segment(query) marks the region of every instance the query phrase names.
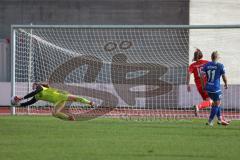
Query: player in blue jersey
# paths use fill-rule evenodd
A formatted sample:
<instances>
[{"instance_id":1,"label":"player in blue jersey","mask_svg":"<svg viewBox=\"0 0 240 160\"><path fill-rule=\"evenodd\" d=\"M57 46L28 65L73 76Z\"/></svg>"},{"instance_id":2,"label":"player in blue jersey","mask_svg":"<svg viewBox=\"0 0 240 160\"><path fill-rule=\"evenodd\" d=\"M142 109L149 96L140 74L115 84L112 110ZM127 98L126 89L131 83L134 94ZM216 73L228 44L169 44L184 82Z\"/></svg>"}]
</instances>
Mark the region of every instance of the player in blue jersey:
<instances>
[{"instance_id":1,"label":"player in blue jersey","mask_svg":"<svg viewBox=\"0 0 240 160\"><path fill-rule=\"evenodd\" d=\"M208 124L211 126L213 126L213 122L215 115L217 115L218 121L223 125L228 125L229 123L222 118L221 113L221 96L222 94L220 82L220 78L222 77L224 84L225 89L229 88L228 87L227 80L225 73L225 70L224 65L218 62L219 56L218 52L216 51L214 51L211 56L212 61L205 64L203 69L202 71L206 74L207 78L207 82L205 88L205 89L208 93L209 97L213 100L211 111L208 122L207 124Z\"/></svg>"}]
</instances>

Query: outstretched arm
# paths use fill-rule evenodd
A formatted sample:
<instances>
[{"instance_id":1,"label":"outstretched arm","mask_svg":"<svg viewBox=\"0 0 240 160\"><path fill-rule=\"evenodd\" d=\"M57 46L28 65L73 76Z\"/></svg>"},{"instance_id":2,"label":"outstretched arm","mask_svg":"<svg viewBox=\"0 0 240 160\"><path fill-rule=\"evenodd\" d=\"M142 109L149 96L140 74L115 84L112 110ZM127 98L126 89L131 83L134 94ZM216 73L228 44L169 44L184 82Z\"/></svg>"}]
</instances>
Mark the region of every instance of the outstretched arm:
<instances>
[{"instance_id":1,"label":"outstretched arm","mask_svg":"<svg viewBox=\"0 0 240 160\"><path fill-rule=\"evenodd\" d=\"M37 89L33 91L23 97L22 99L27 99L34 96L38 93L44 89L40 86L39 86L36 88Z\"/></svg>"},{"instance_id":2,"label":"outstretched arm","mask_svg":"<svg viewBox=\"0 0 240 160\"><path fill-rule=\"evenodd\" d=\"M34 96L38 93L44 89L40 86L38 86L35 90L29 93L23 97L18 97L18 101L22 101L23 99L27 99L31 97L34 97L32 99L26 102L22 103L20 103L20 106L23 107L33 104L38 101L36 99Z\"/></svg>"},{"instance_id":3,"label":"outstretched arm","mask_svg":"<svg viewBox=\"0 0 240 160\"><path fill-rule=\"evenodd\" d=\"M20 103L20 107L23 107L28 106L37 102L36 98L34 96L32 99L26 102L22 103Z\"/></svg>"}]
</instances>

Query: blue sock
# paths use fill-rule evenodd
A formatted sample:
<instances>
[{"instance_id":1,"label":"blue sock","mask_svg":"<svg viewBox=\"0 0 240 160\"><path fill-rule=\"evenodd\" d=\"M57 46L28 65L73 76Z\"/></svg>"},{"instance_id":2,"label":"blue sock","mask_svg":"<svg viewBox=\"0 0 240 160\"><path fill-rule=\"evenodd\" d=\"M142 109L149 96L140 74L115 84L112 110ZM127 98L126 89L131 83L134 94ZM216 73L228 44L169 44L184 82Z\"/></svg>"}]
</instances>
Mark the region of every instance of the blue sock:
<instances>
[{"instance_id":1,"label":"blue sock","mask_svg":"<svg viewBox=\"0 0 240 160\"><path fill-rule=\"evenodd\" d=\"M222 119L221 114L221 110L223 109L219 106L216 114L219 121L220 120Z\"/></svg>"},{"instance_id":2,"label":"blue sock","mask_svg":"<svg viewBox=\"0 0 240 160\"><path fill-rule=\"evenodd\" d=\"M211 122L214 118L218 110L218 107L216 106L212 106L211 111L209 118L209 122Z\"/></svg>"}]
</instances>

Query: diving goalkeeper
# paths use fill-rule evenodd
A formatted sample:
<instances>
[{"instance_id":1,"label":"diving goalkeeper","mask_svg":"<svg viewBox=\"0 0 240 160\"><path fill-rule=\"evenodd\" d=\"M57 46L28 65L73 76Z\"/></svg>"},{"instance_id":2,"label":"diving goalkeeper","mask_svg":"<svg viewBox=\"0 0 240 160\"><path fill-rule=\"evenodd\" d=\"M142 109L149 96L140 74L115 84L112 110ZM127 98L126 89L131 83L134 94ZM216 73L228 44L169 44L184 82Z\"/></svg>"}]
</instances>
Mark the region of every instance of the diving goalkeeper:
<instances>
[{"instance_id":1,"label":"diving goalkeeper","mask_svg":"<svg viewBox=\"0 0 240 160\"><path fill-rule=\"evenodd\" d=\"M71 120L75 120L75 118L72 114L64 112L65 104L68 101L74 102L78 102L92 106L94 106L94 103L86 99L75 95L71 95L71 94L65 91L62 91L55 88L49 87L49 85L47 84L37 83L33 83L32 87L33 91L23 97L21 97L15 96L14 99L16 102L20 102L25 99L27 99L33 97L29 101L18 104L22 107L24 107L35 103L39 100L41 100L49 102L54 104L54 108L52 114L55 117L62 119Z\"/></svg>"}]
</instances>

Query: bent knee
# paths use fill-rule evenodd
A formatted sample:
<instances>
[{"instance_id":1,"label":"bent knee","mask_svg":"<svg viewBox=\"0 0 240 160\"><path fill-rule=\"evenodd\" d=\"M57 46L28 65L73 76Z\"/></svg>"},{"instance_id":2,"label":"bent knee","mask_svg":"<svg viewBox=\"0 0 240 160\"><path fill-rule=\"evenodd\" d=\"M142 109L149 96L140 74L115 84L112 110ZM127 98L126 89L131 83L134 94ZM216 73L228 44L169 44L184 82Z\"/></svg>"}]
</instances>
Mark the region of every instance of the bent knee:
<instances>
[{"instance_id":1,"label":"bent knee","mask_svg":"<svg viewBox=\"0 0 240 160\"><path fill-rule=\"evenodd\" d=\"M56 113L54 112L52 112L52 116L56 117Z\"/></svg>"},{"instance_id":2,"label":"bent knee","mask_svg":"<svg viewBox=\"0 0 240 160\"><path fill-rule=\"evenodd\" d=\"M57 111L53 111L52 114L52 116L57 117L58 112Z\"/></svg>"}]
</instances>

